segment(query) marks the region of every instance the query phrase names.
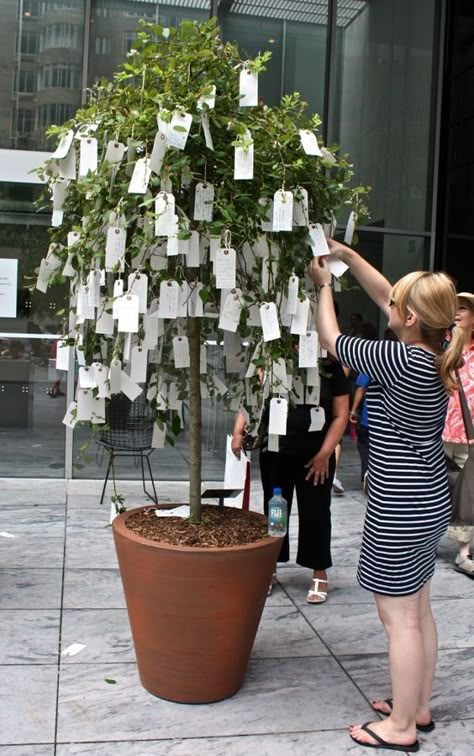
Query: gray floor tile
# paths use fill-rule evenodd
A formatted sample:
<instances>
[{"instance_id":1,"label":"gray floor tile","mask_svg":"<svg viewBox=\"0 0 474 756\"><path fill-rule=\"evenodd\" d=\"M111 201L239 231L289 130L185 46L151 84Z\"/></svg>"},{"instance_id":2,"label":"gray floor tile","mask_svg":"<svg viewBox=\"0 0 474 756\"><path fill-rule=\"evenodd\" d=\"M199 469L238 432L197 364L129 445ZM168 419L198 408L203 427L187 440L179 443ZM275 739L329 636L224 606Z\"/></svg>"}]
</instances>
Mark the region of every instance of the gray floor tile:
<instances>
[{"instance_id":1,"label":"gray floor tile","mask_svg":"<svg viewBox=\"0 0 474 756\"><path fill-rule=\"evenodd\" d=\"M65 563L67 569L79 569L83 567L89 569L117 569L118 565L113 540L112 530L107 527L99 527L101 528L82 529L78 532L68 532L67 538Z\"/></svg>"},{"instance_id":2,"label":"gray floor tile","mask_svg":"<svg viewBox=\"0 0 474 756\"><path fill-rule=\"evenodd\" d=\"M301 605L300 610L333 654L337 656L355 654L386 652L386 637L373 602L367 603L354 604L349 607L342 604L332 604L329 598L325 604L319 606Z\"/></svg>"},{"instance_id":3,"label":"gray floor tile","mask_svg":"<svg viewBox=\"0 0 474 756\"><path fill-rule=\"evenodd\" d=\"M2 629L2 642L0 646L0 664L27 665L35 663L40 664L51 664L57 661L58 652L60 621L60 610L43 610L39 609L31 610L26 609L14 610L0 610L0 625Z\"/></svg>"},{"instance_id":4,"label":"gray floor tile","mask_svg":"<svg viewBox=\"0 0 474 756\"><path fill-rule=\"evenodd\" d=\"M240 692L230 699L211 705L188 706L163 701L148 694L139 686L134 665L115 664L107 665L69 665L61 670L58 741L73 742L107 740L125 740L132 731L137 739L226 736L273 733L277 726L280 732L294 733L312 731L316 729L346 727L347 723L361 718L366 721L370 708L334 659L323 657L311 659L253 660L249 667L246 680ZM108 685L103 681L107 676L117 679L116 685ZM305 701L308 705L302 706L300 701ZM325 695L330 688L331 696Z\"/></svg>"},{"instance_id":5,"label":"gray floor tile","mask_svg":"<svg viewBox=\"0 0 474 756\"><path fill-rule=\"evenodd\" d=\"M0 744L4 745L15 744L37 744L54 742L57 677L57 667L53 665L11 665L0 668L1 692ZM25 754L29 754L30 750L25 750Z\"/></svg>"},{"instance_id":6,"label":"gray floor tile","mask_svg":"<svg viewBox=\"0 0 474 756\"><path fill-rule=\"evenodd\" d=\"M0 609L59 609L61 604L62 568L38 568L34 570L26 568L6 568L0 568L0 582L1 586Z\"/></svg>"},{"instance_id":7,"label":"gray floor tile","mask_svg":"<svg viewBox=\"0 0 474 756\"><path fill-rule=\"evenodd\" d=\"M86 567L82 569L67 569L64 579L64 588L63 605L65 609L120 609L125 607L125 600L120 575L118 569L90 569Z\"/></svg>"},{"instance_id":8,"label":"gray floor tile","mask_svg":"<svg viewBox=\"0 0 474 756\"><path fill-rule=\"evenodd\" d=\"M85 649L78 654L70 657L62 657L62 664L88 664L122 662L135 662L135 656L128 617L126 609L83 609L73 610L65 609L63 613L63 617L61 641L61 650L65 649L73 643L78 643L86 645Z\"/></svg>"},{"instance_id":9,"label":"gray floor tile","mask_svg":"<svg viewBox=\"0 0 474 756\"><path fill-rule=\"evenodd\" d=\"M0 753L3 756L55 756L55 747L54 742L50 744L35 745L31 744L23 745L11 745L5 746L0 744Z\"/></svg>"},{"instance_id":10,"label":"gray floor tile","mask_svg":"<svg viewBox=\"0 0 474 756\"><path fill-rule=\"evenodd\" d=\"M285 658L312 657L324 655L328 655L329 652L308 623L294 606L288 607L266 605L261 620L252 654L256 658Z\"/></svg>"}]
</instances>

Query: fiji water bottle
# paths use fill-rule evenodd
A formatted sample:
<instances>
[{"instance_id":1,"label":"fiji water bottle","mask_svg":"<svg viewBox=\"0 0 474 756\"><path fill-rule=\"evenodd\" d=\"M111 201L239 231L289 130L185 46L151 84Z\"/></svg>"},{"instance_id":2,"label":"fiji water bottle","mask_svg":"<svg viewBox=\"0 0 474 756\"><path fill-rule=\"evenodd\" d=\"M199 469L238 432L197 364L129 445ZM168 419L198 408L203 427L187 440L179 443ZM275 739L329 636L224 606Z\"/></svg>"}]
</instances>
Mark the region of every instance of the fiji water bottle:
<instances>
[{"instance_id":1,"label":"fiji water bottle","mask_svg":"<svg viewBox=\"0 0 474 756\"><path fill-rule=\"evenodd\" d=\"M288 518L287 501L282 497L282 488L273 488L273 495L269 502L268 515L268 535L276 537L284 537L287 532L287 522Z\"/></svg>"}]
</instances>

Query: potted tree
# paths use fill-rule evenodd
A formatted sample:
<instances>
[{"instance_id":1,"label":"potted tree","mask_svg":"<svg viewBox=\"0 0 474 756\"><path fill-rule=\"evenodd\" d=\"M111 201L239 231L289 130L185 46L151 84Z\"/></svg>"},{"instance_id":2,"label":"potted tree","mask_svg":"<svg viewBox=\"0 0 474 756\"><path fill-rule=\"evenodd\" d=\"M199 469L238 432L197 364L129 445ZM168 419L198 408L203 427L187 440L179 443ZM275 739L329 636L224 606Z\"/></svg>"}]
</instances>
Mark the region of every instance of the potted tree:
<instances>
[{"instance_id":1,"label":"potted tree","mask_svg":"<svg viewBox=\"0 0 474 756\"><path fill-rule=\"evenodd\" d=\"M86 421L98 428L105 419L105 402L122 391L131 399L144 390L155 413L154 445L160 446L180 431L184 420L178 403L185 400L190 448L188 520L155 517L149 507L122 513L112 523L142 684L154 694L183 702L213 701L233 694L241 685L279 547L278 540L266 536L266 519L259 514L201 505L201 403L203 394L226 399L234 410L244 411L250 430L256 433L265 403L273 397L286 404L292 375L294 393L309 375L299 364L294 345L314 323L315 295L304 276L309 259L325 250L325 236L343 203L360 213L364 188L349 189L351 166L335 147L318 145L319 116L309 116L298 94L284 97L279 107L268 107L258 97L258 79L271 53L244 61L235 45L221 42L216 23L183 22L178 30L142 23L136 44L112 82L102 81L89 93L88 102L68 123L48 129L59 145L42 170L53 199L52 243L38 273L39 287L69 277L72 303L67 318L64 346L76 349L80 365L77 403L69 409L68 422ZM225 382L210 371L204 355L207 341L224 342L228 358Z\"/></svg>"}]
</instances>

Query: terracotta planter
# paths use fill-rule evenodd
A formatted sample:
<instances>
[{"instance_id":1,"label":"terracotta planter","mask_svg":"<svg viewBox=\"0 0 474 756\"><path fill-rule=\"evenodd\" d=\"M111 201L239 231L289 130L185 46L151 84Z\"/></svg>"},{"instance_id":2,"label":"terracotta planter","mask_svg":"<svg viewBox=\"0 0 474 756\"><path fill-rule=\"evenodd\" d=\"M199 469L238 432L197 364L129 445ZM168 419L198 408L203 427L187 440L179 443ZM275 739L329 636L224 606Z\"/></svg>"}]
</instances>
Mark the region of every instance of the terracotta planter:
<instances>
[{"instance_id":1,"label":"terracotta planter","mask_svg":"<svg viewBox=\"0 0 474 756\"><path fill-rule=\"evenodd\" d=\"M203 703L216 701L233 695L242 684L280 546L280 539L269 537L249 545L239 547L209 548L180 547L151 541L136 535L126 527L126 520L136 509L117 516L113 522L114 537L131 627L141 682L148 691L162 698L184 703Z\"/></svg>"}]
</instances>

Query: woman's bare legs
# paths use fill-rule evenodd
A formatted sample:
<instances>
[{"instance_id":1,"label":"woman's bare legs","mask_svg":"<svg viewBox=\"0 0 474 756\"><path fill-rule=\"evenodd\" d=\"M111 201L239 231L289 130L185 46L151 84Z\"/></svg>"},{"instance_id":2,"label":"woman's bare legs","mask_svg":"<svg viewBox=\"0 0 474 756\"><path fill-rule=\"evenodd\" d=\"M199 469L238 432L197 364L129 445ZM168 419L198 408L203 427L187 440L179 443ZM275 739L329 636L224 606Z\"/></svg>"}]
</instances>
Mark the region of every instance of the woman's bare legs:
<instances>
[{"instance_id":1,"label":"woman's bare legs","mask_svg":"<svg viewBox=\"0 0 474 756\"><path fill-rule=\"evenodd\" d=\"M430 606L429 595L430 586L428 581L415 595L397 597L374 594L380 618L386 631L389 643L389 657L393 704L393 709L386 720L373 723L370 728L386 741L401 744L410 744L416 740L416 723L427 724L431 719L429 703L437 656L437 633ZM372 738L358 727L354 725L351 729L351 735L361 742L374 742Z\"/></svg>"}]
</instances>

